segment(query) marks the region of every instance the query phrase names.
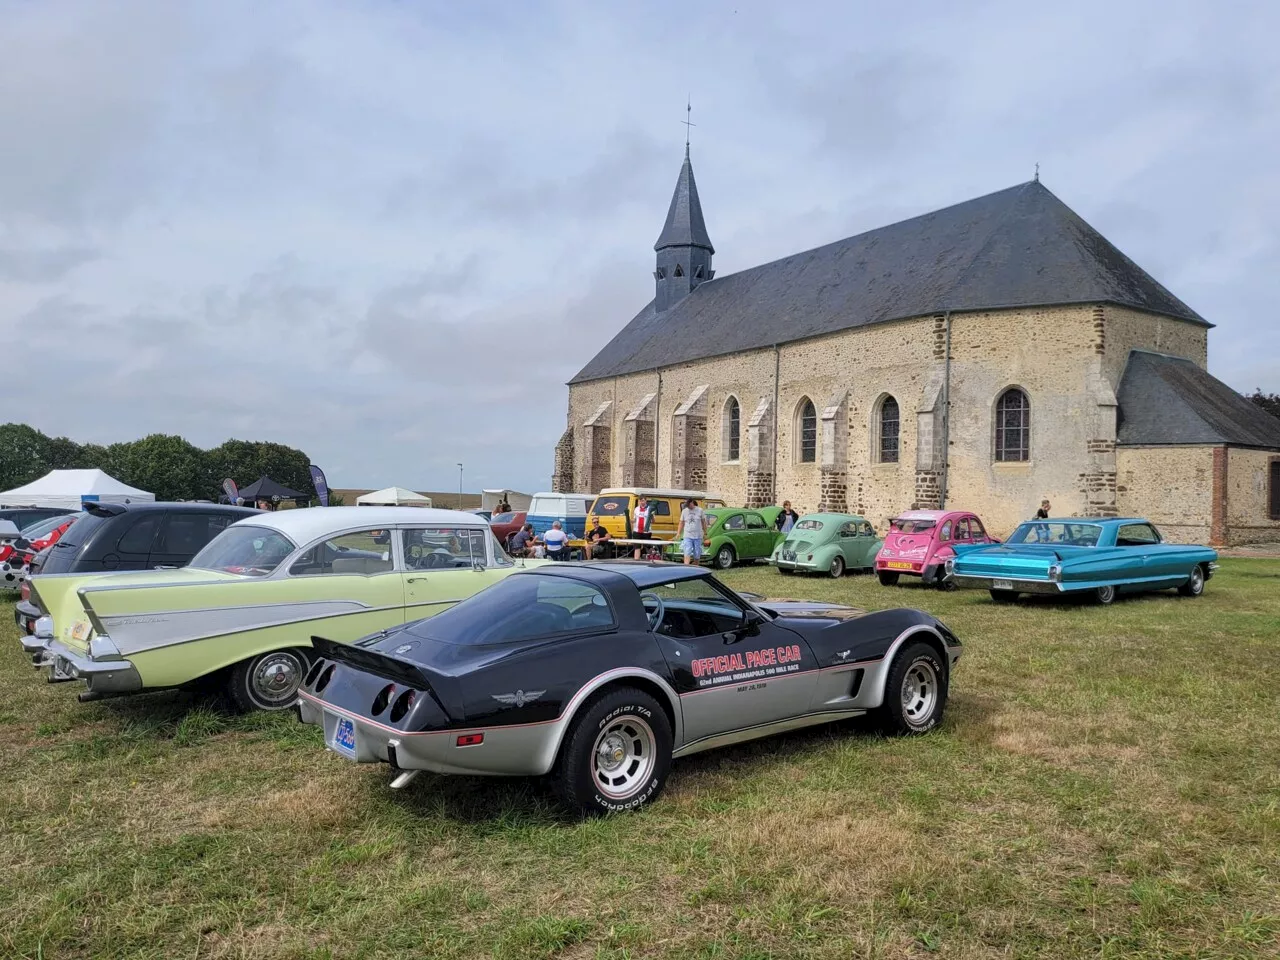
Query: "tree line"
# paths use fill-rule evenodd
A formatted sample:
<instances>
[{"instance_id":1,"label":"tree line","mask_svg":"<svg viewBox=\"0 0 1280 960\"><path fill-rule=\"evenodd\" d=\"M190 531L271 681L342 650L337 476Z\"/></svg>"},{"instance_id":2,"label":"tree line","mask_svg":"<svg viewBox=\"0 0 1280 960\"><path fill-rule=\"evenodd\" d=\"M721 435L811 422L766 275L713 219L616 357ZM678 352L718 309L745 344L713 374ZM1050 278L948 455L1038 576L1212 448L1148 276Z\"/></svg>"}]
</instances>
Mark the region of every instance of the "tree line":
<instances>
[{"instance_id":1,"label":"tree line","mask_svg":"<svg viewBox=\"0 0 1280 960\"><path fill-rule=\"evenodd\" d=\"M66 437L50 437L27 424L0 424L0 492L37 480L53 469L100 469L124 483L153 493L158 500L217 500L224 478L232 478L241 488L265 474L280 483L306 494L312 493L308 456L302 451L277 443L231 439L207 451L176 435L153 434L134 441L104 445L78 443Z\"/></svg>"},{"instance_id":2,"label":"tree line","mask_svg":"<svg viewBox=\"0 0 1280 960\"><path fill-rule=\"evenodd\" d=\"M1261 389L1257 388L1253 394L1245 397L1272 415L1280 419L1280 394L1269 394L1263 393Z\"/></svg>"}]
</instances>

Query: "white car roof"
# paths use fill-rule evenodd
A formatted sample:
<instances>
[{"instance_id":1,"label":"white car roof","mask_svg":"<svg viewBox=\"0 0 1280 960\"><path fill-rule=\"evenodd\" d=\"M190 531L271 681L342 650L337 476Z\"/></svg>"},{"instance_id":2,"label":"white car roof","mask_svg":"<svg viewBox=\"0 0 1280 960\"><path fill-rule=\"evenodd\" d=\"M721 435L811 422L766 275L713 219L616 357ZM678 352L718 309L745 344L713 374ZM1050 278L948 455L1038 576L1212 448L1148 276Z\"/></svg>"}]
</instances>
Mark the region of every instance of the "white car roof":
<instances>
[{"instance_id":1,"label":"white car roof","mask_svg":"<svg viewBox=\"0 0 1280 960\"><path fill-rule=\"evenodd\" d=\"M235 524L265 527L278 530L300 546L328 533L361 528L375 529L400 525L440 524L488 529L487 520L473 513L439 508L415 507L341 506L325 508L301 508L262 513L244 518Z\"/></svg>"}]
</instances>

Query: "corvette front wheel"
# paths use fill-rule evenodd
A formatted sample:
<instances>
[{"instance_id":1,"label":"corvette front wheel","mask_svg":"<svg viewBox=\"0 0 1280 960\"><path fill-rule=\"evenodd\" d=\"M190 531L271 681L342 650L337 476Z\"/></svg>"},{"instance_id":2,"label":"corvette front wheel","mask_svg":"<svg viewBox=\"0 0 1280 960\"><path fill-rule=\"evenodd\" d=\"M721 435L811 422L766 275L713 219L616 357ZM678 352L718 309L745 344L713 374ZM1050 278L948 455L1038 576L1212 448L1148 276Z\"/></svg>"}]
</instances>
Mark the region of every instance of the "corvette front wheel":
<instances>
[{"instance_id":1,"label":"corvette front wheel","mask_svg":"<svg viewBox=\"0 0 1280 960\"><path fill-rule=\"evenodd\" d=\"M562 745L552 781L556 793L566 805L585 814L595 815L636 809L656 798L662 790L670 767L672 748L672 732L666 713L652 696L636 688L624 687L607 692L583 709L573 722Z\"/></svg>"},{"instance_id":2,"label":"corvette front wheel","mask_svg":"<svg viewBox=\"0 0 1280 960\"><path fill-rule=\"evenodd\" d=\"M886 684L883 703L879 710L880 727L887 733L897 735L918 734L933 729L941 722L948 694L945 666L934 648L923 641L906 644L891 664Z\"/></svg>"}]
</instances>

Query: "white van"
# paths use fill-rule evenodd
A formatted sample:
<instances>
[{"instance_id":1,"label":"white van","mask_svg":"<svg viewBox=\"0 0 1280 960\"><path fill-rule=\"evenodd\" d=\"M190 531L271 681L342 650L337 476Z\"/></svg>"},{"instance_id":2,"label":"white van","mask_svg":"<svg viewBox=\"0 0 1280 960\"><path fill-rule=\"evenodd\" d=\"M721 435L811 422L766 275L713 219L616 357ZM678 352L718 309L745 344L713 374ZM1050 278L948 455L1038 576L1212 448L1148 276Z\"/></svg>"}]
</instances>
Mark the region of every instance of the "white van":
<instances>
[{"instance_id":1,"label":"white van","mask_svg":"<svg viewBox=\"0 0 1280 960\"><path fill-rule=\"evenodd\" d=\"M585 535L588 508L595 498L592 494L539 492L533 495L527 511L526 522L532 525L535 534L540 536L550 529L553 522L559 520L563 529L572 539L582 539Z\"/></svg>"}]
</instances>

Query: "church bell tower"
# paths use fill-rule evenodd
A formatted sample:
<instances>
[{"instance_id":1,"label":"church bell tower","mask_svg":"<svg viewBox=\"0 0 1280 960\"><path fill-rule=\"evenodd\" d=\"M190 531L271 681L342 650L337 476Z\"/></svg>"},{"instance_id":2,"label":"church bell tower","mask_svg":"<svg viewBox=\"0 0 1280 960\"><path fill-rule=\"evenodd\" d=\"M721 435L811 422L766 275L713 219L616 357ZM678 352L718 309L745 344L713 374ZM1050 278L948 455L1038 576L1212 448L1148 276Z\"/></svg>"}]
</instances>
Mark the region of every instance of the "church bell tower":
<instances>
[{"instance_id":1,"label":"church bell tower","mask_svg":"<svg viewBox=\"0 0 1280 960\"><path fill-rule=\"evenodd\" d=\"M701 283L713 277L712 258L714 251L705 224L689 155L689 146L686 142L686 152L663 229L654 247L656 254L655 280L656 284L655 311L661 313L680 301Z\"/></svg>"}]
</instances>

